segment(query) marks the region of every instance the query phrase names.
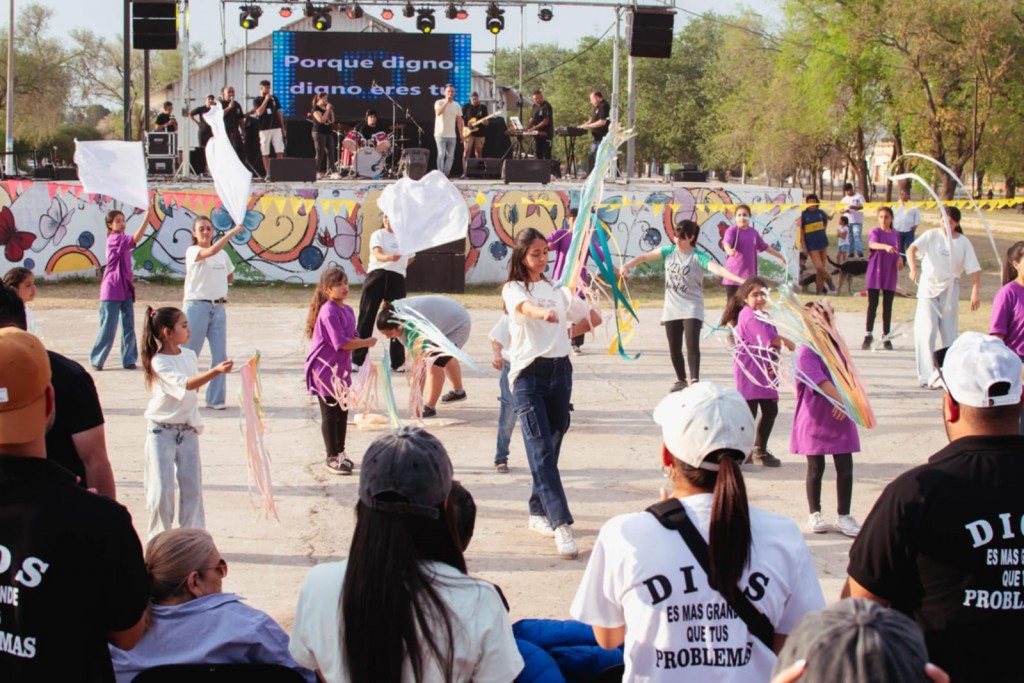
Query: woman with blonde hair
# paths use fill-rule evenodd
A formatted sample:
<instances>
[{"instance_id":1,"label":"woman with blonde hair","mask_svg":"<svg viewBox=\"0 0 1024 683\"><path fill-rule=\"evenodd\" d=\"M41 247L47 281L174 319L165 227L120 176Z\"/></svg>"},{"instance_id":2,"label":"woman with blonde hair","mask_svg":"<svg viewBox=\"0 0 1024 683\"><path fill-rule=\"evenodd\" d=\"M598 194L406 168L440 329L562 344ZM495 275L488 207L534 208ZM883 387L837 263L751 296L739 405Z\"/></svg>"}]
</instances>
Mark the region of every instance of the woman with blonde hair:
<instances>
[{"instance_id":1,"label":"woman with blonde hair","mask_svg":"<svg viewBox=\"0 0 1024 683\"><path fill-rule=\"evenodd\" d=\"M222 592L222 582L228 572L228 566L207 531L194 528L178 528L159 533L146 547L145 562L150 578L150 606L148 610L146 632L136 647L129 651L110 646L117 683L129 683L142 671L156 666L174 664L277 664L298 670L309 681L316 682L315 673L299 666L288 653L289 638L276 622L266 614L244 604L237 594Z\"/></svg>"}]
</instances>

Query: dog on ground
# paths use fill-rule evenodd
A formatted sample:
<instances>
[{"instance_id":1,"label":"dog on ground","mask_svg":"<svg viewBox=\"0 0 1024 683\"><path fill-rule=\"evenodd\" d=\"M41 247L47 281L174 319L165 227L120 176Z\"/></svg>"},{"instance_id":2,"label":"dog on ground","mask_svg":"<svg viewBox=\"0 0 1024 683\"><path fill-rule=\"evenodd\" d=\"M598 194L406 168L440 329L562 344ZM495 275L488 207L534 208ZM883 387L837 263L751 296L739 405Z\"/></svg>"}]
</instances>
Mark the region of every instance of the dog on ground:
<instances>
[{"instance_id":1,"label":"dog on ground","mask_svg":"<svg viewBox=\"0 0 1024 683\"><path fill-rule=\"evenodd\" d=\"M839 273L838 292L841 292L845 282L848 292L852 297L852 285L853 277L866 275L868 264L868 259L852 259L840 264L828 257L828 262L836 269L833 274Z\"/></svg>"}]
</instances>

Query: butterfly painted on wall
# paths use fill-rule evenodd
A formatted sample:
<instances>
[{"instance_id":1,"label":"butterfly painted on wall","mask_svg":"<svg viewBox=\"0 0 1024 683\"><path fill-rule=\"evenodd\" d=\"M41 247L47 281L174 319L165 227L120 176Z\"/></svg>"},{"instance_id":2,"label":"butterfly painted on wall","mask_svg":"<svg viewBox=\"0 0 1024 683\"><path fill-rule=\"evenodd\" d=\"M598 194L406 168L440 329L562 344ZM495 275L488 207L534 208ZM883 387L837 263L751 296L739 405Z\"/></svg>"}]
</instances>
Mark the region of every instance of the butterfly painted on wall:
<instances>
[{"instance_id":1,"label":"butterfly painted on wall","mask_svg":"<svg viewBox=\"0 0 1024 683\"><path fill-rule=\"evenodd\" d=\"M39 253L46 247L48 242L52 242L54 247L58 247L67 235L67 228L76 209L69 209L66 203L57 195L51 202L50 208L39 218L39 235L42 239L36 241L31 250Z\"/></svg>"},{"instance_id":2,"label":"butterfly painted on wall","mask_svg":"<svg viewBox=\"0 0 1024 683\"><path fill-rule=\"evenodd\" d=\"M25 253L32 245L36 238L35 234L17 230L14 216L8 207L3 207L0 211L0 246L4 247L4 255L7 262L16 263L22 261Z\"/></svg>"}]
</instances>

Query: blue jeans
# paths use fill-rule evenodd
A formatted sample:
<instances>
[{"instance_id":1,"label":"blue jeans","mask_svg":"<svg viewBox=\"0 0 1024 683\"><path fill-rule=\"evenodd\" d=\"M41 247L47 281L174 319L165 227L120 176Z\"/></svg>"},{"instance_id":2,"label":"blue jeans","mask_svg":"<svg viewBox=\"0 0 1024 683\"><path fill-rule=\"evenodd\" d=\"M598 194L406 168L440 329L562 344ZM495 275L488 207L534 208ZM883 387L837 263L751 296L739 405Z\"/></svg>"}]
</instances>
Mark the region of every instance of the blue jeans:
<instances>
[{"instance_id":1,"label":"blue jeans","mask_svg":"<svg viewBox=\"0 0 1024 683\"><path fill-rule=\"evenodd\" d=\"M510 452L510 440L516 424L516 415L513 405L513 399L508 380L510 364L504 361L499 380L499 397L500 409L499 413L495 463L507 462Z\"/></svg>"},{"instance_id":2,"label":"blue jeans","mask_svg":"<svg viewBox=\"0 0 1024 683\"><path fill-rule=\"evenodd\" d=\"M558 462L562 440L570 421L569 411L572 388L572 365L567 357L555 358L538 358L520 373L513 386L513 399L516 415L520 422L526 452L533 480L533 487L529 502L530 515L546 516L552 527L574 523L558 471Z\"/></svg>"},{"instance_id":3,"label":"blue jeans","mask_svg":"<svg viewBox=\"0 0 1024 683\"><path fill-rule=\"evenodd\" d=\"M198 358L202 350L205 342L209 341L211 356L211 368L227 359L226 348L226 307L224 303L215 304L209 301L195 300L186 300L184 304L184 311L187 317L191 333L189 341L185 346L195 352ZM207 406L224 406L226 398L226 378L224 374L219 374L208 383L204 401Z\"/></svg>"},{"instance_id":4,"label":"blue jeans","mask_svg":"<svg viewBox=\"0 0 1024 683\"><path fill-rule=\"evenodd\" d=\"M906 265L906 250L913 242L915 238L915 230L904 232L899 232L899 250L904 263Z\"/></svg>"},{"instance_id":5,"label":"blue jeans","mask_svg":"<svg viewBox=\"0 0 1024 683\"><path fill-rule=\"evenodd\" d=\"M596 156L601 140L592 140L588 152L587 171L588 175L593 171L596 161Z\"/></svg>"},{"instance_id":6,"label":"blue jeans","mask_svg":"<svg viewBox=\"0 0 1024 683\"><path fill-rule=\"evenodd\" d=\"M443 172L446 176L450 175L451 169L453 164L457 143L457 139L437 136L435 136L435 140L437 147L437 169Z\"/></svg>"},{"instance_id":7,"label":"blue jeans","mask_svg":"<svg viewBox=\"0 0 1024 683\"><path fill-rule=\"evenodd\" d=\"M145 447L144 486L148 517L148 539L172 527L174 516L174 497L176 480L179 494L178 516L179 526L185 528L205 528L205 516L202 495L201 466L197 432L186 424L161 424L149 420Z\"/></svg>"},{"instance_id":8,"label":"blue jeans","mask_svg":"<svg viewBox=\"0 0 1024 683\"><path fill-rule=\"evenodd\" d=\"M123 367L129 367L135 365L138 359L136 336L134 328L134 302L131 298L121 301L100 301L99 309L100 317L100 325L98 334L90 355L90 362L93 367L102 368L112 348L116 334L119 317L121 325L121 358Z\"/></svg>"},{"instance_id":9,"label":"blue jeans","mask_svg":"<svg viewBox=\"0 0 1024 683\"><path fill-rule=\"evenodd\" d=\"M849 223L851 241L853 248L853 252L862 257L864 254L863 241L862 237L863 225L862 223Z\"/></svg>"}]
</instances>

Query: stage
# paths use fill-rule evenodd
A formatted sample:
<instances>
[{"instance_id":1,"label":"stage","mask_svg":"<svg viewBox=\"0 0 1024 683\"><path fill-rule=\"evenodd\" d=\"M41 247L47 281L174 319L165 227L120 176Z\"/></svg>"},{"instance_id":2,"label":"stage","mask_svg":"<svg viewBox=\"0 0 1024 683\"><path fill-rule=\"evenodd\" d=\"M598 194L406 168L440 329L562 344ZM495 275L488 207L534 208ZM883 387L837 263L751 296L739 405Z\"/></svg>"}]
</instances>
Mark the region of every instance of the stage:
<instances>
[{"instance_id":1,"label":"stage","mask_svg":"<svg viewBox=\"0 0 1024 683\"><path fill-rule=\"evenodd\" d=\"M346 270L352 283L362 282L369 253L369 235L381 225L376 197L390 181L360 180L323 180L313 183L254 183L244 224L246 229L233 239L228 251L236 265L236 278L249 281L316 283L321 269L336 263ZM725 206L744 202L754 209L754 223L771 245L792 250L803 190L713 183L669 183L633 180L607 183L596 215L609 230L612 249L627 259L670 243L665 232L677 219L690 218L703 226L698 244L721 262L725 258L718 241L731 220ZM23 265L40 277L95 274L105 262L105 213L124 206L105 197L87 195L77 182L8 180L0 182L0 271ZM506 277L513 235L526 227L538 228L544 235L567 225L567 210L578 203L582 180L556 180L548 184L504 184L499 180L456 180L471 213L463 259L465 283L501 283ZM192 223L196 215L209 215L218 231L232 227L210 181L177 182L153 178L149 184L154 211L150 218L151 227L132 255L136 276L182 276ZM128 234L136 231L146 212L128 207ZM769 276L780 267L765 261Z\"/></svg>"}]
</instances>

